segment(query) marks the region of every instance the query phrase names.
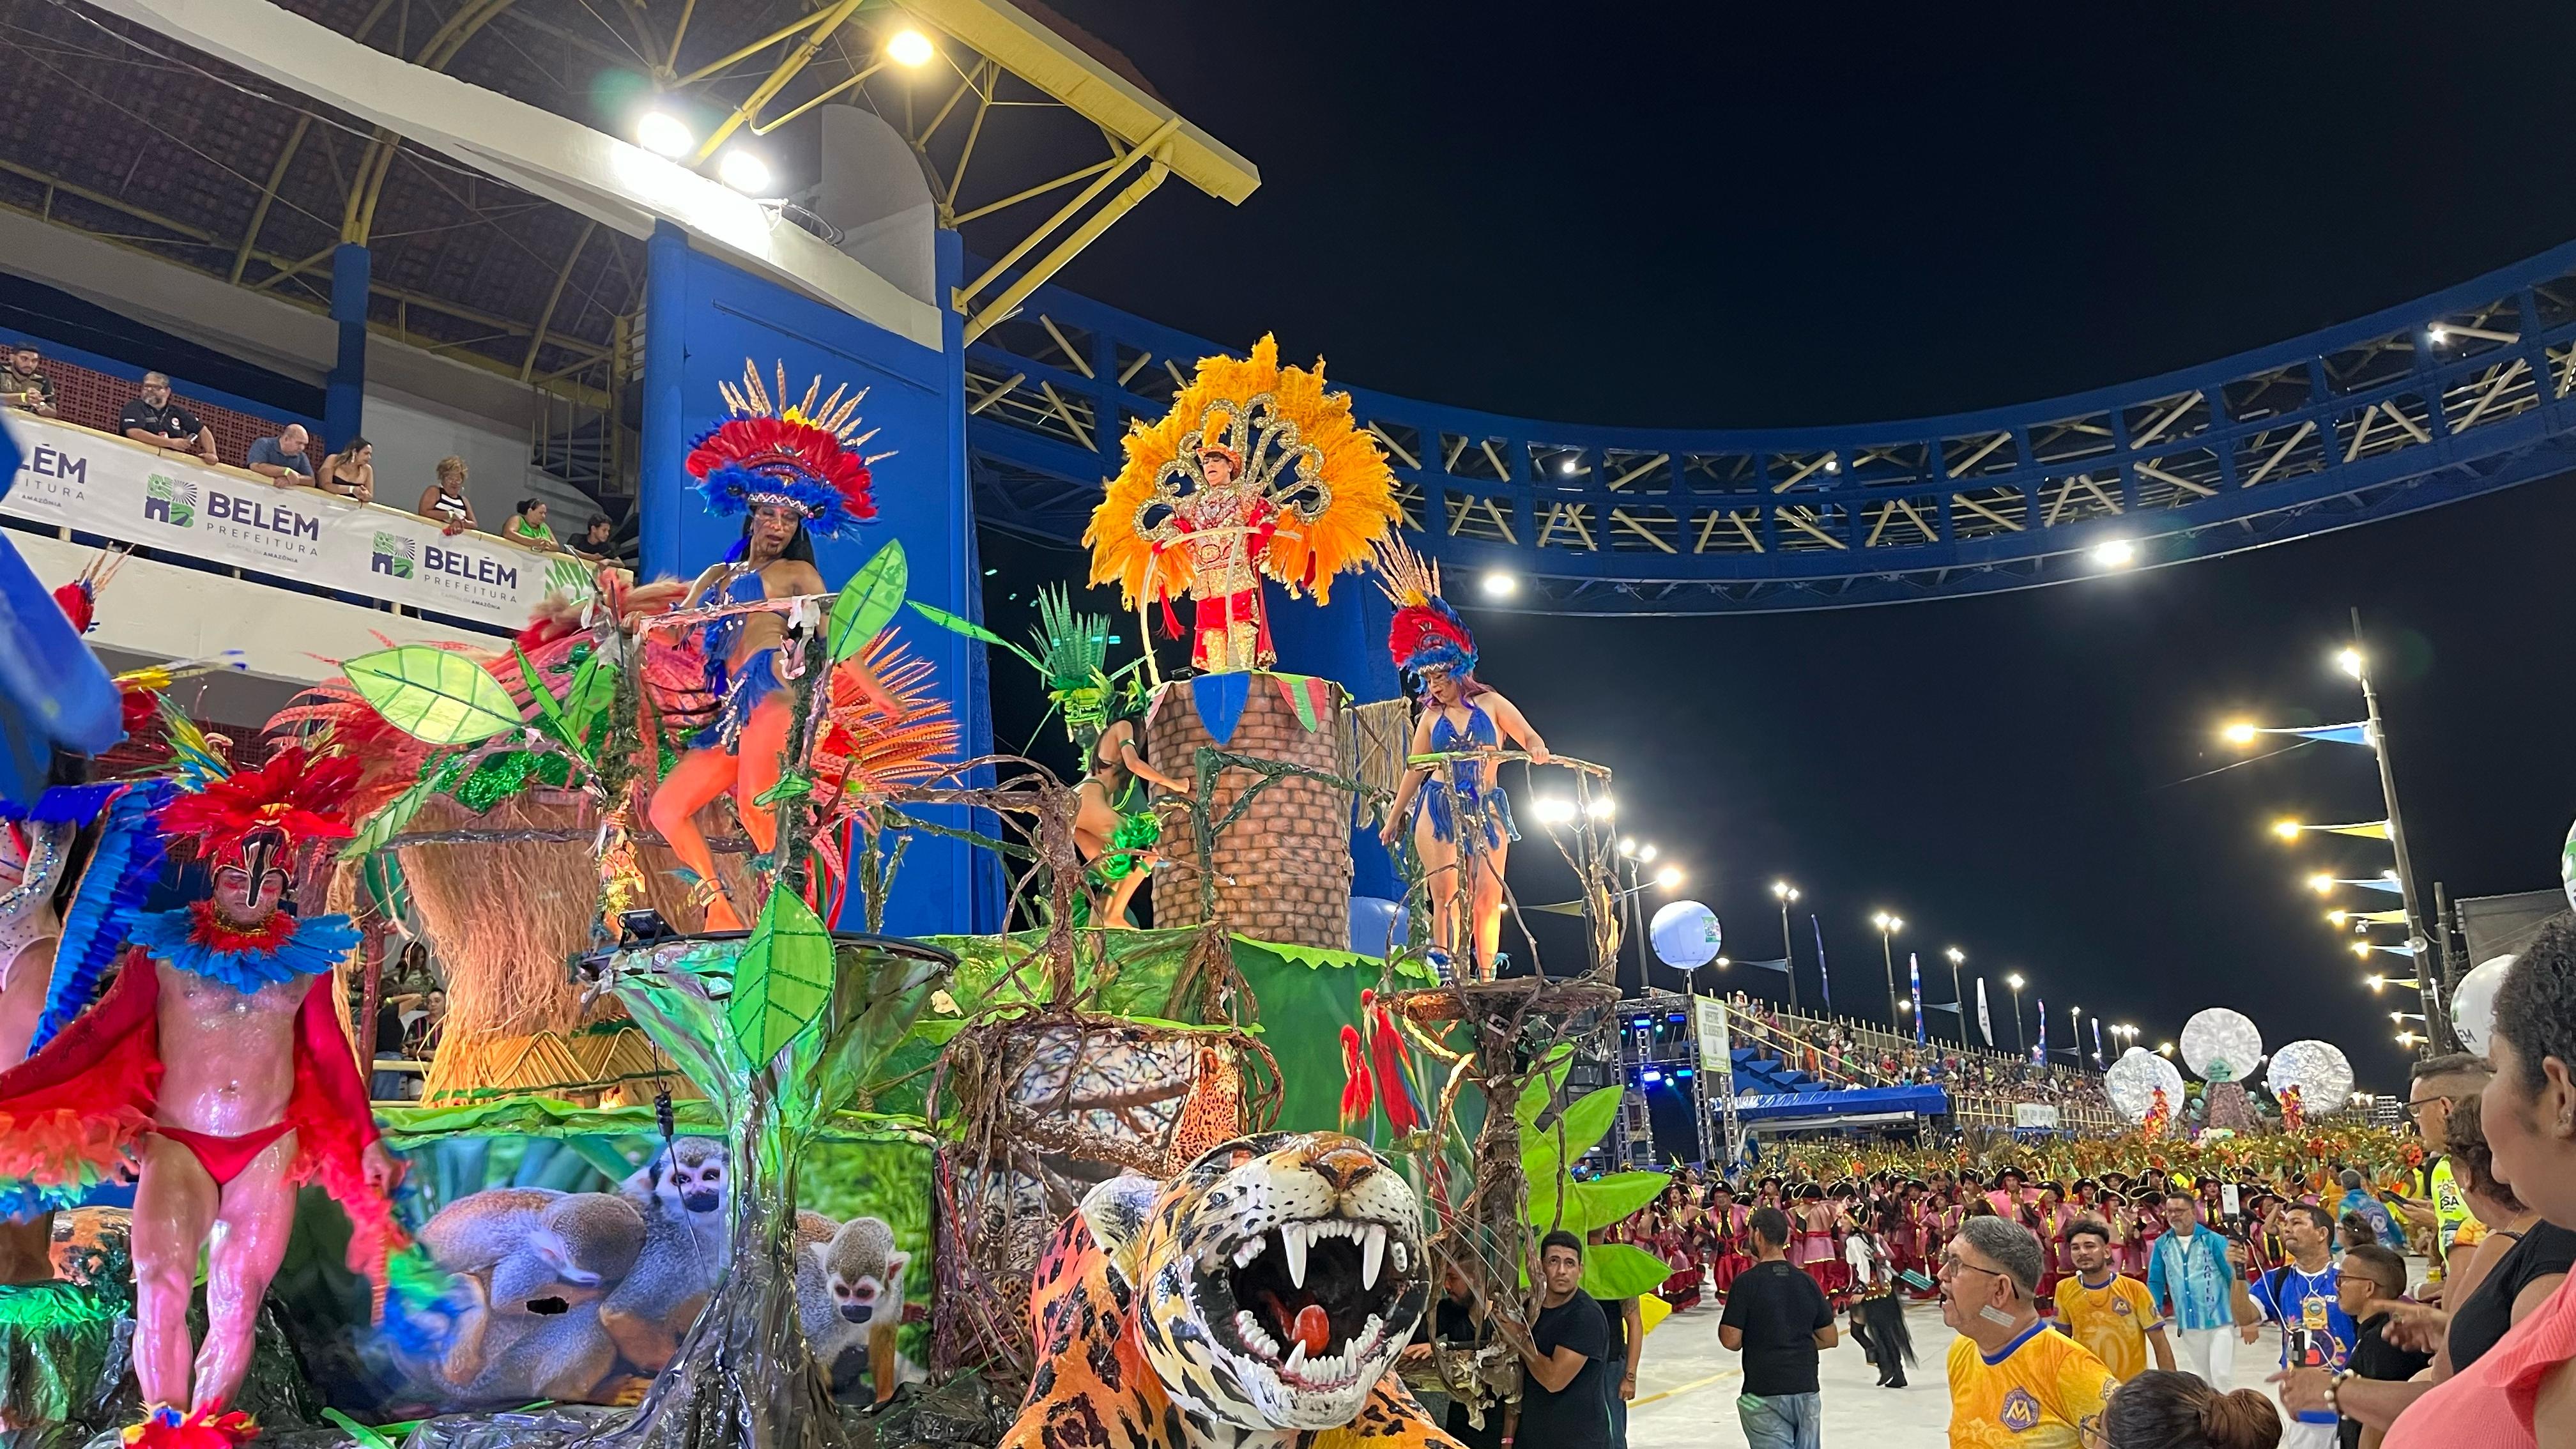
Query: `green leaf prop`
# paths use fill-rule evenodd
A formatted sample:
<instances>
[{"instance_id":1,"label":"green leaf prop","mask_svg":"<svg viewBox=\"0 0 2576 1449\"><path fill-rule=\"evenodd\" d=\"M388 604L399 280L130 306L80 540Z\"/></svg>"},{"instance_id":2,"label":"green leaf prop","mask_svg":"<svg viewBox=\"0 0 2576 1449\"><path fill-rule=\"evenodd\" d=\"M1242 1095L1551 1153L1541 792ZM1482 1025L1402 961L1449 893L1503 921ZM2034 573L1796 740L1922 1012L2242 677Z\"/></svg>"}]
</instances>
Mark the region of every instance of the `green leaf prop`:
<instances>
[{"instance_id":1,"label":"green leaf prop","mask_svg":"<svg viewBox=\"0 0 2576 1449\"><path fill-rule=\"evenodd\" d=\"M829 658L835 664L854 656L887 627L903 605L908 582L908 562L900 540L891 540L854 575L836 598L825 629Z\"/></svg>"},{"instance_id":2,"label":"green leaf prop","mask_svg":"<svg viewBox=\"0 0 2576 1449\"><path fill-rule=\"evenodd\" d=\"M1043 674L1045 670L1043 662L1026 649L963 617L916 600L908 601L908 607L944 628L969 638L1007 650Z\"/></svg>"},{"instance_id":3,"label":"green leaf prop","mask_svg":"<svg viewBox=\"0 0 2576 1449\"><path fill-rule=\"evenodd\" d=\"M512 652L525 686L544 724L557 739L567 744L575 742L568 731L563 709L523 649L514 643Z\"/></svg>"},{"instance_id":4,"label":"green leaf prop","mask_svg":"<svg viewBox=\"0 0 2576 1449\"><path fill-rule=\"evenodd\" d=\"M590 736L613 705L616 686L616 669L595 651L578 666L566 691L561 714L572 741L585 749L586 754L595 755L596 751L589 744Z\"/></svg>"},{"instance_id":5,"label":"green leaf prop","mask_svg":"<svg viewBox=\"0 0 2576 1449\"><path fill-rule=\"evenodd\" d=\"M1654 1292L1671 1276L1674 1270L1659 1258L1628 1244L1595 1244L1585 1250L1582 1290L1604 1303Z\"/></svg>"},{"instance_id":6,"label":"green leaf prop","mask_svg":"<svg viewBox=\"0 0 2576 1449\"><path fill-rule=\"evenodd\" d=\"M456 651L414 644L346 660L343 672L359 695L394 727L435 746L475 743L522 724L520 713L504 686L471 657Z\"/></svg>"},{"instance_id":7,"label":"green leaf prop","mask_svg":"<svg viewBox=\"0 0 2576 1449\"><path fill-rule=\"evenodd\" d=\"M1552 1100L1562 1089L1572 1062L1571 1044L1559 1044L1540 1062L1540 1069L1534 1072L1515 1105L1515 1116L1524 1129L1534 1127Z\"/></svg>"},{"instance_id":8,"label":"green leaf prop","mask_svg":"<svg viewBox=\"0 0 2576 1449\"><path fill-rule=\"evenodd\" d=\"M792 889L774 889L735 967L727 1017L744 1060L756 1072L767 1065L814 1020L831 995L835 951L827 929Z\"/></svg>"},{"instance_id":9,"label":"green leaf prop","mask_svg":"<svg viewBox=\"0 0 2576 1449\"><path fill-rule=\"evenodd\" d=\"M341 860L357 860L382 849L405 828L444 783L443 771L427 771L412 785L369 816L352 839L340 852Z\"/></svg>"}]
</instances>

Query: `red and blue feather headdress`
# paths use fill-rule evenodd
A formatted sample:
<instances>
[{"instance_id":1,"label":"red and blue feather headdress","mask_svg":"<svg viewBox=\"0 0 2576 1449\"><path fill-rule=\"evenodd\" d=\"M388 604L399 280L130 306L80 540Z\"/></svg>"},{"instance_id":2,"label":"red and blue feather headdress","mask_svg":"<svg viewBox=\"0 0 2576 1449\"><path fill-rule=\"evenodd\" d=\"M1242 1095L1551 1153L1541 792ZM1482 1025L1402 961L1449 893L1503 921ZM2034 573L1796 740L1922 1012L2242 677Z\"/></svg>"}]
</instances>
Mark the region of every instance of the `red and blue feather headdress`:
<instances>
[{"instance_id":1,"label":"red and blue feather headdress","mask_svg":"<svg viewBox=\"0 0 2576 1449\"><path fill-rule=\"evenodd\" d=\"M1441 596L1436 562L1425 559L1398 540L1390 537L1375 542L1380 588L1397 607L1389 635L1390 656L1401 671L1416 674L1435 667L1461 677L1473 674L1478 656L1472 635L1458 612Z\"/></svg>"},{"instance_id":2,"label":"red and blue feather headdress","mask_svg":"<svg viewBox=\"0 0 2576 1449\"><path fill-rule=\"evenodd\" d=\"M762 506L781 505L796 510L812 533L827 537L874 519L870 464L890 454L864 455L860 450L876 430L858 431L857 409L867 390L844 398L845 386L819 402L820 378L816 378L799 404L787 405L783 363L777 369L775 402L752 362L746 361L742 387L718 384L732 416L694 440L684 465L712 510L722 516L745 515Z\"/></svg>"}]
</instances>

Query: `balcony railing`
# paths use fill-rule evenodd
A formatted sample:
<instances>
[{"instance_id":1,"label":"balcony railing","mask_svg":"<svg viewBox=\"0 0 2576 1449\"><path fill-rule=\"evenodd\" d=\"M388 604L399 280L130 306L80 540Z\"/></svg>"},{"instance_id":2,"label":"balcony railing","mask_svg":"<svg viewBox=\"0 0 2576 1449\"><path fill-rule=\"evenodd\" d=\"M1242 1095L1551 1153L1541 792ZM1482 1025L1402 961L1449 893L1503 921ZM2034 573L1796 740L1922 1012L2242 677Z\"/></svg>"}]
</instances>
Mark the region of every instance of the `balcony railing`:
<instances>
[{"instance_id":1,"label":"balcony railing","mask_svg":"<svg viewBox=\"0 0 2576 1449\"><path fill-rule=\"evenodd\" d=\"M0 506L0 519L62 536L132 545L159 559L489 631L515 633L549 592L586 593L591 586L592 566L566 553L545 551L478 530L449 533L439 521L378 504L362 504L309 486L281 485L261 475L71 423L10 411L4 415L21 453L19 472Z\"/></svg>"}]
</instances>

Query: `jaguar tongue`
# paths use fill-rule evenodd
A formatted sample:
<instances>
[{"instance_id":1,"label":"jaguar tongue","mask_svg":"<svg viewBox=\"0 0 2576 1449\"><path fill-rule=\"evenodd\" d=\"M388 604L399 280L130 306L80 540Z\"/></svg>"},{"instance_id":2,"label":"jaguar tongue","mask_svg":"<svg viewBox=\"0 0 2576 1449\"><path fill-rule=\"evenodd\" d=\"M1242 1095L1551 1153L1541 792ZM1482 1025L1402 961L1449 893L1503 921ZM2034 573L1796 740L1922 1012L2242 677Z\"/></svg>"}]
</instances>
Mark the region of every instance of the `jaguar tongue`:
<instances>
[{"instance_id":1,"label":"jaguar tongue","mask_svg":"<svg viewBox=\"0 0 2576 1449\"><path fill-rule=\"evenodd\" d=\"M1309 1357L1320 1357L1329 1340L1329 1319L1326 1311L1320 1305L1311 1303L1298 1310L1293 1329L1293 1339L1303 1344Z\"/></svg>"}]
</instances>

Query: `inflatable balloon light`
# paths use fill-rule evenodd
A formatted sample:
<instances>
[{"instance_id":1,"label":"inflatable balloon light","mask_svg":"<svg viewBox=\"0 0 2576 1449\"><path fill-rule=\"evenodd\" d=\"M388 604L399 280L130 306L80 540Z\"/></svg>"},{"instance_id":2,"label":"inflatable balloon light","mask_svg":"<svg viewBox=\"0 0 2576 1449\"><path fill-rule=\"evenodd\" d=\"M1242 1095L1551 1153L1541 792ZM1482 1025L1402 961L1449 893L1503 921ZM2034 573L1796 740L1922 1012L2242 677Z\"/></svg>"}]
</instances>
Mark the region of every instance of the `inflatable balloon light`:
<instances>
[{"instance_id":1,"label":"inflatable balloon light","mask_svg":"<svg viewBox=\"0 0 2576 1449\"><path fill-rule=\"evenodd\" d=\"M2182 1057L2194 1074L2209 1082L2246 1081L2263 1057L2261 1033L2246 1015L2224 1008L2208 1008L2189 1018L2179 1039Z\"/></svg>"},{"instance_id":2,"label":"inflatable balloon light","mask_svg":"<svg viewBox=\"0 0 2576 1449\"><path fill-rule=\"evenodd\" d=\"M1660 908L1650 922L1649 936L1657 957L1669 966L1688 971L1704 966L1720 953L1722 934L1718 918L1706 905L1694 901L1675 901Z\"/></svg>"}]
</instances>

